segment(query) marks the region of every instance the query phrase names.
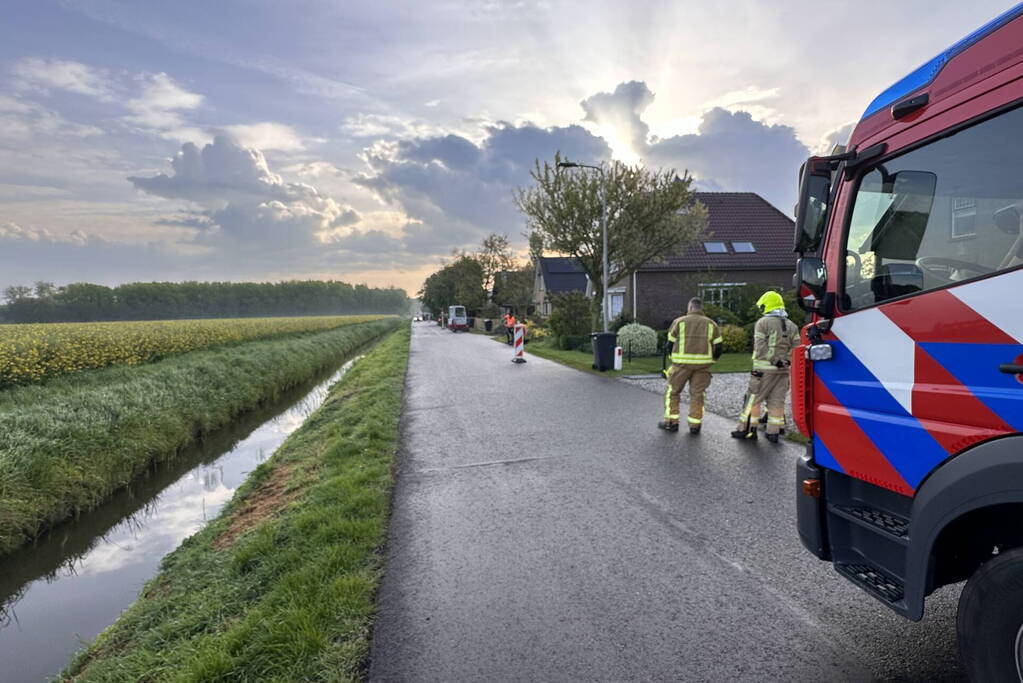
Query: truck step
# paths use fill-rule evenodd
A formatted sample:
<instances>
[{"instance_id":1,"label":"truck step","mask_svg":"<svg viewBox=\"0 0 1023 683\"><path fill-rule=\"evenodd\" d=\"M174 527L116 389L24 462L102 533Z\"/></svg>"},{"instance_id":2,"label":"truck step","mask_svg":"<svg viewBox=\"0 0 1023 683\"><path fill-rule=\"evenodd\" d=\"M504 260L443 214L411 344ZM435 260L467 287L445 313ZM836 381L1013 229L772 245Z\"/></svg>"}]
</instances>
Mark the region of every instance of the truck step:
<instances>
[{"instance_id":1,"label":"truck step","mask_svg":"<svg viewBox=\"0 0 1023 683\"><path fill-rule=\"evenodd\" d=\"M908 521L897 516L871 507L859 506L833 506L833 510L844 516L865 522L869 525L904 540L908 538Z\"/></svg>"},{"instance_id":2,"label":"truck step","mask_svg":"<svg viewBox=\"0 0 1023 683\"><path fill-rule=\"evenodd\" d=\"M868 564L860 563L835 563L836 570L858 585L884 602L893 605L901 601L904 594L902 582L889 577L876 568Z\"/></svg>"}]
</instances>

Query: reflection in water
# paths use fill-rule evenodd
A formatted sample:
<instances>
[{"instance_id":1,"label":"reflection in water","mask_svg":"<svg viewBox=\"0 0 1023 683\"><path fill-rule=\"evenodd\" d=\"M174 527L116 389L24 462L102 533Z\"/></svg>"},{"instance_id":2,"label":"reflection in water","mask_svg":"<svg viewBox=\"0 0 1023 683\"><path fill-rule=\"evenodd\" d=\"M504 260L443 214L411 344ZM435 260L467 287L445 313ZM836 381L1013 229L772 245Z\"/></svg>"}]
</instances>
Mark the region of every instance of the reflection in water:
<instances>
[{"instance_id":1,"label":"reflection in water","mask_svg":"<svg viewBox=\"0 0 1023 683\"><path fill-rule=\"evenodd\" d=\"M286 437L323 403L329 388L357 359L352 359L328 377L321 376L311 383L288 392L275 404L242 416L230 427L216 433L160 465L98 509L74 521L60 525L28 547L0 559L0 677L5 683L42 680L59 672L84 640L91 640L133 602L142 586L156 573L161 558L217 515L252 469L267 459Z\"/></svg>"}]
</instances>

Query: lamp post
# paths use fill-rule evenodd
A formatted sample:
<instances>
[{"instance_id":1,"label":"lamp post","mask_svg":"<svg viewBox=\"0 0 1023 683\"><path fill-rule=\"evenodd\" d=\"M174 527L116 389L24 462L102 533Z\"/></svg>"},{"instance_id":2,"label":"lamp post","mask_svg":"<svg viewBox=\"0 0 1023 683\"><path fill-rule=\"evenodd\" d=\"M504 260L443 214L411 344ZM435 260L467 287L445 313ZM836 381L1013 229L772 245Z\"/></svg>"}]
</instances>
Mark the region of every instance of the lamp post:
<instances>
[{"instance_id":1,"label":"lamp post","mask_svg":"<svg viewBox=\"0 0 1023 683\"><path fill-rule=\"evenodd\" d=\"M608 297L608 216L607 183L605 171L602 165L598 166L566 161L557 163L557 168L586 168L598 171L601 177L602 199L602 244L603 248L602 271L602 287L603 291L601 316L602 320L602 332L608 332L608 318L609 314Z\"/></svg>"}]
</instances>

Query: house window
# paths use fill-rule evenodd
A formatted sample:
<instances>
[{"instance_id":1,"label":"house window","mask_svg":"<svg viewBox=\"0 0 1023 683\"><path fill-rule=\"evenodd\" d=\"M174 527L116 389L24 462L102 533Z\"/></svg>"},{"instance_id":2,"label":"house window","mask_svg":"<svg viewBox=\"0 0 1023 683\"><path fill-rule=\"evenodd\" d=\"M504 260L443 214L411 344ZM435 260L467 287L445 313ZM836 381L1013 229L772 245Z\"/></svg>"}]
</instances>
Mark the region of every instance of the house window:
<instances>
[{"instance_id":1,"label":"house window","mask_svg":"<svg viewBox=\"0 0 1023 683\"><path fill-rule=\"evenodd\" d=\"M972 198L952 198L951 227L951 236L953 239L976 236L976 231L975 227L976 221L976 200Z\"/></svg>"},{"instance_id":2,"label":"house window","mask_svg":"<svg viewBox=\"0 0 1023 683\"><path fill-rule=\"evenodd\" d=\"M703 244L704 248L707 253L727 253L727 248L724 242L704 242Z\"/></svg>"},{"instance_id":3,"label":"house window","mask_svg":"<svg viewBox=\"0 0 1023 683\"><path fill-rule=\"evenodd\" d=\"M733 241L731 244L733 249L736 253L755 253L755 249L752 242L745 241L737 242Z\"/></svg>"},{"instance_id":4,"label":"house window","mask_svg":"<svg viewBox=\"0 0 1023 683\"><path fill-rule=\"evenodd\" d=\"M624 290L619 289L617 290L609 290L608 294L609 306L609 318L614 319L622 313L624 308Z\"/></svg>"},{"instance_id":5,"label":"house window","mask_svg":"<svg viewBox=\"0 0 1023 683\"><path fill-rule=\"evenodd\" d=\"M724 307L728 307L730 303L730 292L735 288L745 286L746 283L715 283L701 284L699 287L700 296L703 300L705 304L711 304Z\"/></svg>"}]
</instances>

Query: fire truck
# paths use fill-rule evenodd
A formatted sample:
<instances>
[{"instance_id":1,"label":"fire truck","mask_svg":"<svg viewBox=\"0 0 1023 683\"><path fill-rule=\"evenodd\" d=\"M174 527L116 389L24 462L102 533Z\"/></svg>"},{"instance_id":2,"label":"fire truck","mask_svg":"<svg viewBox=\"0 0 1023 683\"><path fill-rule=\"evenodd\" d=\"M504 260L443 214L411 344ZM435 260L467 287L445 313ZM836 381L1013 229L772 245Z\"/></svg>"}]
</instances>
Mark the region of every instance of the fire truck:
<instances>
[{"instance_id":1,"label":"fire truck","mask_svg":"<svg viewBox=\"0 0 1023 683\"><path fill-rule=\"evenodd\" d=\"M989 22L895 83L870 103L846 144L829 156L808 158L801 171L795 236L797 300L812 315L792 356L793 417L810 442L796 469L798 530L805 548L885 605L913 621L923 618L925 598L939 587L966 581L958 603L957 634L961 659L970 678L979 681L1023 681L1023 3Z\"/></svg>"}]
</instances>

